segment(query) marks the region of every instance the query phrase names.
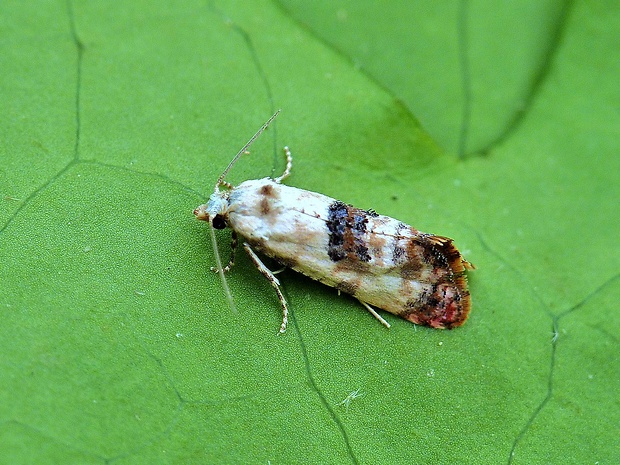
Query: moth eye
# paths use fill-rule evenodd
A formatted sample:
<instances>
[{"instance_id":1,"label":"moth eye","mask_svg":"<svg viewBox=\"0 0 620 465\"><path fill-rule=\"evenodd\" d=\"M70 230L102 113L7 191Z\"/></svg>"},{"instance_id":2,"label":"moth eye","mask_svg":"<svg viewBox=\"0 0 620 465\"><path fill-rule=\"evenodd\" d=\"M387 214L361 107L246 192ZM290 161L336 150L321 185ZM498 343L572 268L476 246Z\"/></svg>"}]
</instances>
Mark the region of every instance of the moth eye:
<instances>
[{"instance_id":1,"label":"moth eye","mask_svg":"<svg viewBox=\"0 0 620 465\"><path fill-rule=\"evenodd\" d=\"M225 219L222 215L218 214L213 218L212 223L213 228L218 229L225 229L227 225Z\"/></svg>"}]
</instances>

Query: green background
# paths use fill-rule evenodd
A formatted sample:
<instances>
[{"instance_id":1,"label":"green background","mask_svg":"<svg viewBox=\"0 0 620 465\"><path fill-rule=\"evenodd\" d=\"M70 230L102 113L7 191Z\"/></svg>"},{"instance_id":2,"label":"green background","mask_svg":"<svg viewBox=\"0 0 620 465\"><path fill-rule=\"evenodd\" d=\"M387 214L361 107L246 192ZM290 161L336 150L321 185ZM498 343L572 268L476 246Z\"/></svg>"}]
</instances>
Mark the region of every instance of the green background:
<instances>
[{"instance_id":1,"label":"green background","mask_svg":"<svg viewBox=\"0 0 620 465\"><path fill-rule=\"evenodd\" d=\"M387 7L370 2L232 1L111 2L107 1L1 1L0 5L0 463L174 464L441 463L619 463L620 385L619 339L620 127L620 9L617 1L573 2L521 1L499 6L490 1L393 2ZM287 334L277 337L281 315L275 293L242 252L228 278L238 312L228 307L218 277L208 271L214 260L206 224L195 221L191 210L204 201L229 159L278 107L283 113L227 177L233 183L280 173L284 166L280 147L290 145L295 161L288 183L392 216L425 231L453 237L462 253L479 268L469 275L473 306L467 325L450 332L420 328L387 314L392 330L384 329L356 301L288 270L279 275L294 315ZM217 233L226 258L230 232Z\"/></svg>"}]
</instances>

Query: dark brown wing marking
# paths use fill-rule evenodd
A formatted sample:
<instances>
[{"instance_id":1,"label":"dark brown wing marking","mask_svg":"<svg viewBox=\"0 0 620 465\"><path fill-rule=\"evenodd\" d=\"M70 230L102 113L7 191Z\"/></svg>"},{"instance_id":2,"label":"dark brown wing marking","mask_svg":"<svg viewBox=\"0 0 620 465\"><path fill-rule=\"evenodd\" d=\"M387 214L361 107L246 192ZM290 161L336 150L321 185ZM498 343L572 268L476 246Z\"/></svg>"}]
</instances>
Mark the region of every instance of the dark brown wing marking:
<instances>
[{"instance_id":1,"label":"dark brown wing marking","mask_svg":"<svg viewBox=\"0 0 620 465\"><path fill-rule=\"evenodd\" d=\"M433 327L450 329L462 325L467 319L471 305L465 270L474 268L461 255L451 239L445 237L428 235L422 235L418 238L412 238L407 250L409 257L408 266L402 268L401 275L408 274L424 273L426 279L421 281L429 284L417 299L408 301L399 316L415 323Z\"/></svg>"},{"instance_id":2,"label":"dark brown wing marking","mask_svg":"<svg viewBox=\"0 0 620 465\"><path fill-rule=\"evenodd\" d=\"M358 209L339 201L333 201L328 208L328 216L326 224L329 236L328 247L328 254L331 260L335 262L348 258L351 262L358 261L368 263L371 259L366 241L367 224L369 216L377 216L361 209Z\"/></svg>"}]
</instances>

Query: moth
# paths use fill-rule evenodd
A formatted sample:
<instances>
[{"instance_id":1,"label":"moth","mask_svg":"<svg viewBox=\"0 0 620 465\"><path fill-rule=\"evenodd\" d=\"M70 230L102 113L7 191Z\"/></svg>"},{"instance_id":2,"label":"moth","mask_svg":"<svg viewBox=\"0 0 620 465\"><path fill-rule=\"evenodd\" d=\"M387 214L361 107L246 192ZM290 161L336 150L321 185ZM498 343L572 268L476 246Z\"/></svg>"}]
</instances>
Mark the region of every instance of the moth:
<instances>
[{"instance_id":1,"label":"moth","mask_svg":"<svg viewBox=\"0 0 620 465\"><path fill-rule=\"evenodd\" d=\"M461 254L450 238L424 233L400 221L373 211L360 209L324 195L282 184L292 170L292 156L288 147L283 147L287 166L281 176L245 181L236 187L224 180L230 169L280 112L278 110L258 131L235 156L217 180L207 203L199 206L193 212L197 219L208 222L217 266L210 269L219 273L229 302L234 306L224 274L233 266L239 236L243 238L242 246L256 267L271 283L281 304L283 315L280 334L286 331L288 320L288 304L282 292L278 278L261 260L257 252L270 258L282 265L354 297L374 316L389 329L389 323L377 313L374 307L390 312L416 324L443 329L449 329L462 325L468 317L471 305L466 272L474 268ZM232 229L231 256L227 266L221 266L214 229Z\"/></svg>"}]
</instances>

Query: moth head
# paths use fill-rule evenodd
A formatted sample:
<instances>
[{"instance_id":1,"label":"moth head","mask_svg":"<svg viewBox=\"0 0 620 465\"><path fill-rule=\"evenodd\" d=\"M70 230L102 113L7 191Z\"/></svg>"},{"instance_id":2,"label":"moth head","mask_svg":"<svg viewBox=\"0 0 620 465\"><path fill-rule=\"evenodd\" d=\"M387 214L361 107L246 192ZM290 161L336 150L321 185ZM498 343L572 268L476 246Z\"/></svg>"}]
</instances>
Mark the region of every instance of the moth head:
<instances>
[{"instance_id":1,"label":"moth head","mask_svg":"<svg viewBox=\"0 0 620 465\"><path fill-rule=\"evenodd\" d=\"M228 192L214 192L210 197L208 203L201 205L194 210L194 214L198 220L209 222L214 229L223 229L227 227L228 223L228 211L229 207Z\"/></svg>"},{"instance_id":2,"label":"moth head","mask_svg":"<svg viewBox=\"0 0 620 465\"><path fill-rule=\"evenodd\" d=\"M231 161L215 183L214 192L210 197L208 203L199 206L193 212L198 219L204 221L209 222L213 229L225 229L228 225L229 193L235 187L224 179L229 171L243 154L249 154L248 149L258 137L269 125L281 111L279 110L274 114L269 119L258 131L244 146ZM224 187L226 190L220 192L220 187Z\"/></svg>"},{"instance_id":3,"label":"moth head","mask_svg":"<svg viewBox=\"0 0 620 465\"><path fill-rule=\"evenodd\" d=\"M207 203L199 206L193 212L198 219L209 223L211 227L209 229L216 263L216 267L210 269L219 273L225 293L227 299L233 311L236 311L233 299L224 274L225 269L222 264L218 248L217 240L214 229L225 229L228 225L229 195L228 191L221 192L216 188Z\"/></svg>"}]
</instances>

